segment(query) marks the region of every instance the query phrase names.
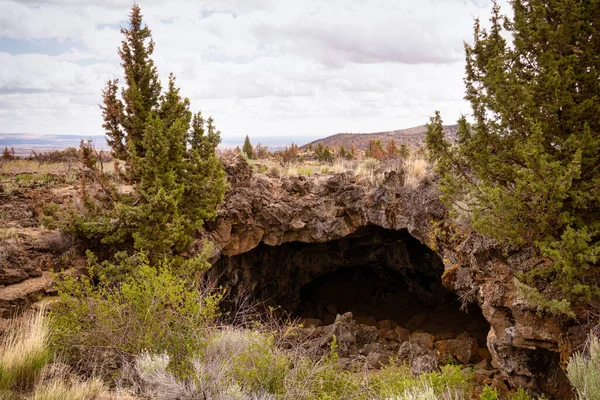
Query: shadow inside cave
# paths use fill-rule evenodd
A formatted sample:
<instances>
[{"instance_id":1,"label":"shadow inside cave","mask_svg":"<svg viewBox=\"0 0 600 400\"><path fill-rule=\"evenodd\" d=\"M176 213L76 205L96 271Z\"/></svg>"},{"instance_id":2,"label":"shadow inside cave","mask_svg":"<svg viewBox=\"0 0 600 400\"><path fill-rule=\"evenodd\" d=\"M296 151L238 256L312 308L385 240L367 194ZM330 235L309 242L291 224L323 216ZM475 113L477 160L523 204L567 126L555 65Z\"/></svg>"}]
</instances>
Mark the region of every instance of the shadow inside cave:
<instances>
[{"instance_id":1,"label":"shadow inside cave","mask_svg":"<svg viewBox=\"0 0 600 400\"><path fill-rule=\"evenodd\" d=\"M255 299L265 301L267 305L278 306L293 316L312 320L325 325L333 323L337 314L352 312L357 323L378 326L380 321L390 320L412 332L419 331L430 333L439 338L452 338L465 331L477 339L479 347L486 347L486 337L490 327L477 305L472 305L463 310L456 294L444 288L440 279L445 269L438 255L411 235L407 230L389 230L374 226L366 226L343 238L323 243L309 243L291 242L276 246L261 244L248 252L235 256L220 258L213 268L213 273L218 274L223 285L229 288L229 305L233 308L241 301L242 294L250 293Z\"/></svg>"}]
</instances>

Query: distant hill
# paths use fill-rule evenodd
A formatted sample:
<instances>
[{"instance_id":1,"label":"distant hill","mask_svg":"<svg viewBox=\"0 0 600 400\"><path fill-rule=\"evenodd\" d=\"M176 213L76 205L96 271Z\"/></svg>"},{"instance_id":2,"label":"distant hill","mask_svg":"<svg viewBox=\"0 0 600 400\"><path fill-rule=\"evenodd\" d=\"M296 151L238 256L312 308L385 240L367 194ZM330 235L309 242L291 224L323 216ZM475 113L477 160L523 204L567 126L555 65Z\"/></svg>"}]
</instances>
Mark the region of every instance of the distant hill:
<instances>
[{"instance_id":1,"label":"distant hill","mask_svg":"<svg viewBox=\"0 0 600 400\"><path fill-rule=\"evenodd\" d=\"M384 146L393 139L397 145L405 144L410 147L420 147L425 145L425 141L426 125L386 132L364 133L340 133L313 141L301 147L303 150L312 144L313 146L319 143L336 148L343 144L346 148L350 148L354 144L358 150L362 150L367 149L371 140L380 140ZM455 141L458 125L447 125L443 127L449 141Z\"/></svg>"}]
</instances>

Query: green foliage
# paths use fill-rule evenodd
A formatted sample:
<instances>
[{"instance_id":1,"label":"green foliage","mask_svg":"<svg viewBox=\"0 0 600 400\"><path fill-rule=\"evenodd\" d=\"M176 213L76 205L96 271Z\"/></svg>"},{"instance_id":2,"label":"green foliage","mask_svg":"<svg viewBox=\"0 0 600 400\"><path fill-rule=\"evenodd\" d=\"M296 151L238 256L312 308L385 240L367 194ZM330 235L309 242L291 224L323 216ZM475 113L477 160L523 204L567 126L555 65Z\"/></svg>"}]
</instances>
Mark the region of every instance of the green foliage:
<instances>
[{"instance_id":1,"label":"green foliage","mask_svg":"<svg viewBox=\"0 0 600 400\"><path fill-rule=\"evenodd\" d=\"M205 121L201 113L191 115L189 99L181 97L173 73L169 77L168 89L162 93L156 68L151 57L154 47L149 28L143 25L139 5L133 5L128 28L121 31L125 37L119 52L126 79L121 99L118 95L118 81L109 81L103 93L104 97L103 113L105 130L115 159L124 162L126 169L122 172L117 164L117 176L132 185L133 191L126 192L119 191L111 176L104 172L102 159L90 144L82 143L80 152L86 169L81 187L85 210L73 210L62 227L90 240L92 245L103 244L145 251L154 259L183 251L190 243L203 222L216 218L216 207L222 200L227 187L224 173L215 151L221 139L212 117Z\"/></svg>"},{"instance_id":2,"label":"green foliage","mask_svg":"<svg viewBox=\"0 0 600 400\"><path fill-rule=\"evenodd\" d=\"M471 386L471 379L461 371L460 366L453 366L449 365L443 366L440 372L433 372L428 374L424 374L414 377L410 372L410 368L405 365L398 365L393 362L382 368L380 373L375 379L374 386L377 393L384 398L393 398L397 397L401 398L402 394L413 390L426 387L432 389L435 395L439 396L447 392L467 394Z\"/></svg>"},{"instance_id":3,"label":"green foliage","mask_svg":"<svg viewBox=\"0 0 600 400\"><path fill-rule=\"evenodd\" d=\"M247 134L242 148L242 152L250 159L254 159L254 150L249 138Z\"/></svg>"},{"instance_id":4,"label":"green foliage","mask_svg":"<svg viewBox=\"0 0 600 400\"><path fill-rule=\"evenodd\" d=\"M285 390L284 381L290 367L290 359L276 349L273 344L273 336L263 336L260 341L253 341L232 358L231 369L231 374L239 385L247 392L251 393L263 391L272 394L284 394Z\"/></svg>"},{"instance_id":5,"label":"green foliage","mask_svg":"<svg viewBox=\"0 0 600 400\"><path fill-rule=\"evenodd\" d=\"M531 396L522 388L520 388L515 392L510 394L506 397L510 400L531 400Z\"/></svg>"},{"instance_id":6,"label":"green foliage","mask_svg":"<svg viewBox=\"0 0 600 400\"><path fill-rule=\"evenodd\" d=\"M571 383L577 392L578 399L583 400L600 400L600 340L596 337L591 337L589 343L589 356L579 353L573 355L567 366L567 375Z\"/></svg>"},{"instance_id":7,"label":"green foliage","mask_svg":"<svg viewBox=\"0 0 600 400\"><path fill-rule=\"evenodd\" d=\"M323 143L319 142L314 149L315 154L317 157L319 161L326 162L333 162L334 157L330 150L328 146L323 145Z\"/></svg>"},{"instance_id":8,"label":"green foliage","mask_svg":"<svg viewBox=\"0 0 600 400\"><path fill-rule=\"evenodd\" d=\"M598 34L597 20L600 16L600 2L519 0L511 3L514 13L512 20L501 15L499 7L495 4L489 31L475 23L473 45L466 45L466 99L471 102L474 123L469 123L465 117L460 118L456 146L445 140L439 113L431 118L426 139L429 152L441 177L440 185L445 201L458 207L467 204L475 229L499 240L509 240L517 243L535 245L550 262L541 264L520 278L531 288L529 300L559 314L564 312L564 303L555 308L552 299L563 298L569 303L587 304L600 296L598 281L598 263L600 259L600 151L600 120L596 117L600 112L600 63L594 55L600 51L600 42L594 39ZM512 43L507 43L506 36L512 37Z\"/></svg>"},{"instance_id":9,"label":"green foliage","mask_svg":"<svg viewBox=\"0 0 600 400\"><path fill-rule=\"evenodd\" d=\"M496 389L486 385L484 387L480 396L480 400L497 400L500 398Z\"/></svg>"},{"instance_id":10,"label":"green foliage","mask_svg":"<svg viewBox=\"0 0 600 400\"><path fill-rule=\"evenodd\" d=\"M88 275L77 277L66 275L57 280L60 300L50 313L53 330L53 346L68 355L80 357L88 352L92 355L90 362L97 356L106 357L112 350L114 355L127 354L139 354L145 351L170 354L175 369L181 370L186 367L188 361L199 353L203 345L205 328L219 315L219 303L224 293L203 291L198 285L198 276L208 265L205 256L211 252L208 248L196 258L177 263L171 258L158 262L156 266L151 265L143 253L138 254L135 274L128 275L116 285L105 273L94 257L90 257ZM93 352L98 349L104 349L100 355Z\"/></svg>"}]
</instances>

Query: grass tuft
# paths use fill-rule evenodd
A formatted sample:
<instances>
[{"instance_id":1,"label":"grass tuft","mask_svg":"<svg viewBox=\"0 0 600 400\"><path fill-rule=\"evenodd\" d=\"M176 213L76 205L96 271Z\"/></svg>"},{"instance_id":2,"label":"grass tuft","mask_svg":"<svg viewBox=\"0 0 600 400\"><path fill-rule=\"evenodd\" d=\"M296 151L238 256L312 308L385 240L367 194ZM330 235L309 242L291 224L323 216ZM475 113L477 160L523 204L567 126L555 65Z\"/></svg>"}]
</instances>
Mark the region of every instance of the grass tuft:
<instances>
[{"instance_id":1,"label":"grass tuft","mask_svg":"<svg viewBox=\"0 0 600 400\"><path fill-rule=\"evenodd\" d=\"M14 322L0 341L0 391L7 392L16 390L23 391L32 387L39 378L44 368L50 359L50 353L48 349L49 328L44 316L45 310L41 309L35 312L30 312Z\"/></svg>"}]
</instances>

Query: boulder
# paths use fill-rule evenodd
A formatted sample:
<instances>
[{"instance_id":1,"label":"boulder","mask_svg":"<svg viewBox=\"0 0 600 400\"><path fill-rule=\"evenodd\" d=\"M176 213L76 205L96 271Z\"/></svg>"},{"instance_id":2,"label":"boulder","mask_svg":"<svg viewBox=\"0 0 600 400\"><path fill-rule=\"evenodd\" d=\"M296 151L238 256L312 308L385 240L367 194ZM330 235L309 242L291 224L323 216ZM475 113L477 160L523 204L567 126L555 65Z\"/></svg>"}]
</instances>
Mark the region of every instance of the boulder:
<instances>
[{"instance_id":1,"label":"boulder","mask_svg":"<svg viewBox=\"0 0 600 400\"><path fill-rule=\"evenodd\" d=\"M478 356L478 351L477 340L466 333L461 334L455 339L441 340L436 342L436 346L442 355L442 359L447 358L448 355L456 359L459 363L464 364L475 360Z\"/></svg>"},{"instance_id":2,"label":"boulder","mask_svg":"<svg viewBox=\"0 0 600 400\"><path fill-rule=\"evenodd\" d=\"M435 339L433 335L425 332L414 332L410 337L410 342L412 343L428 349L430 350L433 349L434 339Z\"/></svg>"}]
</instances>

